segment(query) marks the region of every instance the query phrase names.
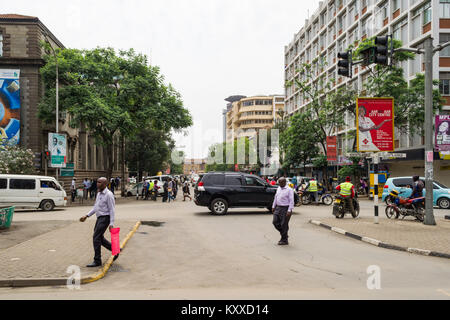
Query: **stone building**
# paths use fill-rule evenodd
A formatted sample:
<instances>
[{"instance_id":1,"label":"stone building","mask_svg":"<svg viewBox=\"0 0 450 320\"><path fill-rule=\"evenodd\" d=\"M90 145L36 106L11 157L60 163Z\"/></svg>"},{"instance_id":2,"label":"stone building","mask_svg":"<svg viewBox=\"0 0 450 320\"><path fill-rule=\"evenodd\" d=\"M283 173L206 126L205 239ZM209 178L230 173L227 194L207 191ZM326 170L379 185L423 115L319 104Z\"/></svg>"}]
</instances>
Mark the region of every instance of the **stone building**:
<instances>
[{"instance_id":1,"label":"stone building","mask_svg":"<svg viewBox=\"0 0 450 320\"><path fill-rule=\"evenodd\" d=\"M49 126L42 123L37 116L37 108L43 93L43 86L39 69L45 64L43 58L45 54L40 42L47 42L55 49L65 47L37 17L26 16L15 14L0 14L0 70L17 70L21 73L19 78L20 92L20 145L30 149L37 154L41 154L48 149L48 132L55 132L55 125ZM59 133L67 134L67 163L73 165L75 175L80 185L84 178L96 178L106 174L107 165L102 147L96 144L83 127L79 128L70 128L68 124L68 115L60 111L59 124ZM120 159L120 151L117 143L113 148L115 166L113 176L121 176ZM41 174L56 175L56 170L51 168L46 169L43 162L40 170ZM68 190L72 176L64 176L58 178Z\"/></svg>"}]
</instances>

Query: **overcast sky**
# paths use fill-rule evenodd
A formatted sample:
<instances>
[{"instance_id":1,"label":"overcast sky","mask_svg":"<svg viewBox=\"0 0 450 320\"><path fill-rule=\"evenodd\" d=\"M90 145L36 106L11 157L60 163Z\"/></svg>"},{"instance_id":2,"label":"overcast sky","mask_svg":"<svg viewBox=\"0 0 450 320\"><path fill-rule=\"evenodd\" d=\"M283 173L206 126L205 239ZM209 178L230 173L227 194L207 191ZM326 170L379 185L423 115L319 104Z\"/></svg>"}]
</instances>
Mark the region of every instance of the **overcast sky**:
<instances>
[{"instance_id":1,"label":"overcast sky","mask_svg":"<svg viewBox=\"0 0 450 320\"><path fill-rule=\"evenodd\" d=\"M45 0L2 1L1 12L37 16L66 47L85 49L110 46L119 49L133 48L137 51L148 55L152 64L160 66L163 75L182 94L185 105L193 116L194 126L188 130L188 136L175 134L177 145L190 157L200 158L206 156L209 144L222 141L222 109L226 107L225 98L232 95L284 94L284 48L303 25L306 18L318 8L319 0L152 0L148 1L128 0L75 0L67 1Z\"/></svg>"}]
</instances>

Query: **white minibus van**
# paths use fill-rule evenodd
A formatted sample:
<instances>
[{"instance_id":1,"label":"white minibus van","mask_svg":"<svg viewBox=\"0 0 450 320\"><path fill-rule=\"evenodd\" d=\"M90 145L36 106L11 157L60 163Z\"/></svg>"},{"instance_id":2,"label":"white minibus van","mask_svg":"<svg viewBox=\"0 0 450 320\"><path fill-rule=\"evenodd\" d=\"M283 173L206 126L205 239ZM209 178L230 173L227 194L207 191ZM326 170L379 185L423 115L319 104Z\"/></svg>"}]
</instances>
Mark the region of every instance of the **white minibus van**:
<instances>
[{"instance_id":1,"label":"white minibus van","mask_svg":"<svg viewBox=\"0 0 450 320\"><path fill-rule=\"evenodd\" d=\"M55 178L43 176L23 175L0 174L0 207L5 207L14 206L17 208L40 208L45 211L50 211L59 206L67 206L67 194Z\"/></svg>"}]
</instances>

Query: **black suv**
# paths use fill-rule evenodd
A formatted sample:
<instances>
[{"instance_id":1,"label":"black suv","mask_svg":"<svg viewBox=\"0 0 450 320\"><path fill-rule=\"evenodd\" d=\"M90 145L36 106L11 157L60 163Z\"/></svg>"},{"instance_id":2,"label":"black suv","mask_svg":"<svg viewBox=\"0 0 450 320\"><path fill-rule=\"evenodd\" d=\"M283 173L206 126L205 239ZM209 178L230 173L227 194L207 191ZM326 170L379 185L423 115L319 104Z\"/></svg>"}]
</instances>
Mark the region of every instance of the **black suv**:
<instances>
[{"instance_id":1,"label":"black suv","mask_svg":"<svg viewBox=\"0 0 450 320\"><path fill-rule=\"evenodd\" d=\"M253 207L266 208L271 210L275 194L277 190L277 186L272 186L257 176L238 172L216 172L205 174L195 187L194 192L196 205L208 207L215 215L225 215L230 207Z\"/></svg>"}]
</instances>

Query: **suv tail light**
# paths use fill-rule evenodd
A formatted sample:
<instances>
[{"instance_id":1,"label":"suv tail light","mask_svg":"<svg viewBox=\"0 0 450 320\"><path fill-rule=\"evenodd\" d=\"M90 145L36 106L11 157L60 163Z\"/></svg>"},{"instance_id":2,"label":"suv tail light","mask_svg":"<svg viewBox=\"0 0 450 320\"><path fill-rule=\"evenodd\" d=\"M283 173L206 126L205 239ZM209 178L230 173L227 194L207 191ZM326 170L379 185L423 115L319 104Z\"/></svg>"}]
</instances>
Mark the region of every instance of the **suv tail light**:
<instances>
[{"instance_id":1,"label":"suv tail light","mask_svg":"<svg viewBox=\"0 0 450 320\"><path fill-rule=\"evenodd\" d=\"M200 181L198 184L197 190L200 191L204 191L202 192L206 191L204 187L204 183Z\"/></svg>"},{"instance_id":2,"label":"suv tail light","mask_svg":"<svg viewBox=\"0 0 450 320\"><path fill-rule=\"evenodd\" d=\"M389 187L390 186L386 185L385 184L384 189L388 189Z\"/></svg>"}]
</instances>

